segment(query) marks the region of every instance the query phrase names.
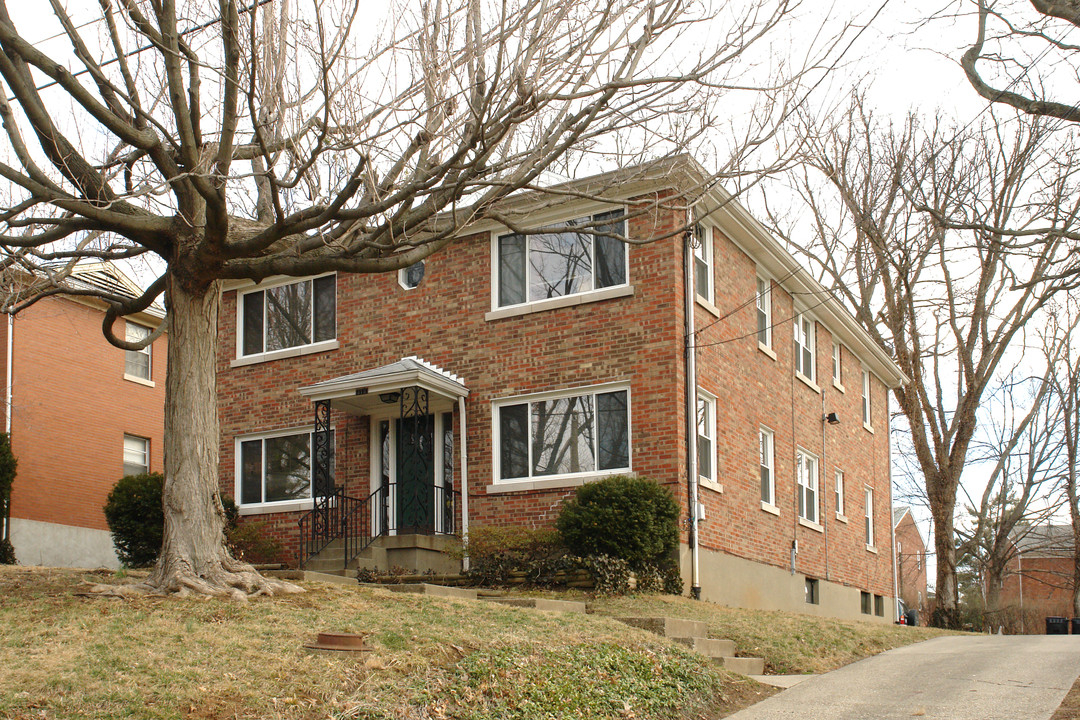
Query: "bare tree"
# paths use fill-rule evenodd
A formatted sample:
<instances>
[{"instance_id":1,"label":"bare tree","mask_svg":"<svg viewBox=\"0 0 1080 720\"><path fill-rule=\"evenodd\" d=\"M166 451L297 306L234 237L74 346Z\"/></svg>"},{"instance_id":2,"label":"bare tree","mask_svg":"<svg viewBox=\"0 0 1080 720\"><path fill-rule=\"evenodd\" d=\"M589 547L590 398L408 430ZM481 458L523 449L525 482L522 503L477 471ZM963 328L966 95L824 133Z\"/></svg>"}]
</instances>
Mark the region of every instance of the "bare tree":
<instances>
[{"instance_id":1,"label":"bare tree","mask_svg":"<svg viewBox=\"0 0 1080 720\"><path fill-rule=\"evenodd\" d=\"M1061 432L1060 437L1064 454L1064 465L1061 477L1061 485L1072 528L1072 553L1073 561L1071 582L1073 617L1080 617L1080 490L1078 486L1078 463L1080 459L1080 354L1073 342L1066 342L1060 356L1052 365L1054 372L1052 378L1054 392L1061 409ZM1055 316L1050 324L1052 336L1065 334L1080 321L1080 310L1072 300L1061 304L1062 316Z\"/></svg>"},{"instance_id":2,"label":"bare tree","mask_svg":"<svg viewBox=\"0 0 1080 720\"><path fill-rule=\"evenodd\" d=\"M164 296L170 335L165 420L165 541L158 565L142 589L234 595L297 589L265 579L229 555L222 541L223 514L217 484L218 423L214 380L221 281L332 271L364 273L398 270L451 245L469 223L488 217L515 227L518 219L499 213L499 200L521 189L541 190L543 175L601 155L617 166L678 151L708 128L711 109L723 93L749 90L742 59L789 13L788 0L751 0L737 11L713 19L688 0L641 0L483 3L479 0L426 0L393 7L385 27L377 32L360 0L311 0L295 12L288 0L178 4L170 0L101 0L98 22L76 25L59 0L49 1L71 56L49 56L16 27L6 1L0 0L0 114L6 139L0 174L10 185L0 203L1 263L53 281L80 258L123 259L156 256L162 270L142 297L106 296L105 335L118 347L137 348L111 334L113 321ZM784 115L783 102L737 145L735 164L773 132L770 120ZM691 26L712 20L707 45L682 41ZM639 148L613 157L611 148Z\"/></svg>"},{"instance_id":3,"label":"bare tree","mask_svg":"<svg viewBox=\"0 0 1080 720\"><path fill-rule=\"evenodd\" d=\"M1080 48L1073 36L1080 25L1080 4L1072 0L1055 1L1051 0L975 0L977 21L975 40L961 56L961 65L972 87L984 98L993 103L1007 104L1025 113L1080 123L1080 98L1077 94L1075 69Z\"/></svg>"},{"instance_id":4,"label":"bare tree","mask_svg":"<svg viewBox=\"0 0 1080 720\"><path fill-rule=\"evenodd\" d=\"M1045 122L1031 119L1013 124L989 120L978 127L955 130L934 122L925 127L913 116L898 126L879 123L857 95L847 113L829 130L808 118L802 131L810 138L807 165L791 183L810 215L806 242L798 242L774 213L773 223L820 268L825 284L852 309L858 321L882 347L892 352L910 382L894 391L899 413L906 419L911 447L920 469L934 525L934 549L937 563L936 594L946 622L954 622L957 603L954 519L958 489L978 423L978 408L1024 325L1037 317L1060 284L1055 279L1068 261L1067 247L1060 233L1004 234L994 228L1036 226L1050 214L1059 226L1075 227L1076 211L1067 196L1071 168L1057 167L1058 158L1072 158Z\"/></svg>"}]
</instances>

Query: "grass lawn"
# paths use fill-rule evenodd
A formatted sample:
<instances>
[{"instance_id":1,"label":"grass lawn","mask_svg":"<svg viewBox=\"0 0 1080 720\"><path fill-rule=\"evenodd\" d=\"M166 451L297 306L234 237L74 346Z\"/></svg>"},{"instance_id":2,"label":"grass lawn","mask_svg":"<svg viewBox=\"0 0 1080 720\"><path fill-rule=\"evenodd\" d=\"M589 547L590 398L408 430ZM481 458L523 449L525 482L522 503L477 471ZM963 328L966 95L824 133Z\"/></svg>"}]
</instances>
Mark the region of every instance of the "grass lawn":
<instances>
[{"instance_id":1,"label":"grass lawn","mask_svg":"<svg viewBox=\"0 0 1080 720\"><path fill-rule=\"evenodd\" d=\"M619 614L665 614L706 619L713 635L735 638L743 652L765 656L771 668L784 671L819 671L929 634L925 631L822 620L774 613L749 613L676 598L627 598L596 601L594 615L548 614L490 604L397 594L382 590L310 584L306 594L238 603L195 599L89 599L76 596L81 581L111 582L111 573L13 567L0 571L0 718L565 718L716 718L764 698L773 691L743 677L728 673L676 645L603 616ZM363 656L311 653L301 647L320 631L367 632L374 651Z\"/></svg>"}]
</instances>

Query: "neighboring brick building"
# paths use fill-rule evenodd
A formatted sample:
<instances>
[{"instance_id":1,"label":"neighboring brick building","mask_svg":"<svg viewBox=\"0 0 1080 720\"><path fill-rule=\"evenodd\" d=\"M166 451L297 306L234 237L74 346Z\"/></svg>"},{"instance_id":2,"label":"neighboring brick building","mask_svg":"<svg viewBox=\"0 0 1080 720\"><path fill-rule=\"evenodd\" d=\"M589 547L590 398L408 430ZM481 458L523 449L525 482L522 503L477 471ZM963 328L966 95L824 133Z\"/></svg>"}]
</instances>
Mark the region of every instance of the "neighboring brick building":
<instances>
[{"instance_id":1,"label":"neighboring brick building","mask_svg":"<svg viewBox=\"0 0 1080 720\"><path fill-rule=\"evenodd\" d=\"M1024 633L1045 633L1045 617L1054 616L1070 618L1075 616L1072 603L1073 582L1073 534L1071 525L1020 526L1013 534L1014 553L1002 583L1000 605L1007 610L1010 617L1017 616L1022 619Z\"/></svg>"},{"instance_id":2,"label":"neighboring brick building","mask_svg":"<svg viewBox=\"0 0 1080 720\"><path fill-rule=\"evenodd\" d=\"M897 593L907 609L917 611L921 623L926 619L924 611L927 595L926 545L909 507L902 506L893 509L893 518L898 584Z\"/></svg>"},{"instance_id":3,"label":"neighboring brick building","mask_svg":"<svg viewBox=\"0 0 1080 720\"><path fill-rule=\"evenodd\" d=\"M124 351L109 344L102 334L104 304L88 297L50 296L7 318L5 340L0 346L0 372L5 373L7 392L3 408L11 407L9 430L18 467L11 498L10 535L19 563L79 567L119 567L102 509L109 491L124 473L162 469L166 344L164 335L141 353ZM68 282L77 289L99 288L111 292L138 296L142 292L112 264L100 263L78 267ZM116 322L115 333L133 339L159 326L163 314L157 307Z\"/></svg>"},{"instance_id":4,"label":"neighboring brick building","mask_svg":"<svg viewBox=\"0 0 1080 720\"><path fill-rule=\"evenodd\" d=\"M716 189L694 203L699 243L683 240L688 211L676 192L703 177L697 165L682 158L569 183L562 201L530 194L512 197L500 210L519 227L550 228L543 234L516 235L493 225L477 226L447 249L402 273L382 275L327 274L307 279L276 278L227 286L223 293L218 374L223 492L235 496L242 516L259 518L295 559L300 543L297 522L312 506L312 487L324 487L310 448L320 437L330 442L334 457L333 482L364 503L356 513L375 528L404 536L506 524L551 525L562 503L582 483L615 472L635 472L671 487L689 516L689 464L696 463L701 512L699 562L702 597L731 604L890 620L894 619L888 390L903 380L899 370L842 308L743 208ZM626 245L604 236L559 230L572 221L655 243ZM687 289L691 293L695 366L687 368ZM694 571L685 527L681 558L688 588ZM329 409L325 426L313 433L315 408ZM334 502L334 512L351 513L351 500ZM573 199L602 192L609 202Z\"/></svg>"}]
</instances>

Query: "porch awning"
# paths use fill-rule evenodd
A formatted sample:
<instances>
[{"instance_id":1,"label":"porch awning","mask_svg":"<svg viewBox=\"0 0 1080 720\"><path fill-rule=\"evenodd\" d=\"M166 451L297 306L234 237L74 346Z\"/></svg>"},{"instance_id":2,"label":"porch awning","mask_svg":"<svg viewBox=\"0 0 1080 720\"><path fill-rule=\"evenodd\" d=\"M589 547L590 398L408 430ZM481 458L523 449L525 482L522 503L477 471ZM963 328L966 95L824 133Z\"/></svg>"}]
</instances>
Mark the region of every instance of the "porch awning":
<instances>
[{"instance_id":1,"label":"porch awning","mask_svg":"<svg viewBox=\"0 0 1080 720\"><path fill-rule=\"evenodd\" d=\"M416 356L411 356L383 366L327 380L308 386L300 388L299 392L314 402L328 400L335 409L357 415L367 415L378 409L397 402L397 397L392 398L392 393L399 393L403 387L419 386L428 390L433 412L446 404L448 410L460 398L468 397L469 391L460 377Z\"/></svg>"}]
</instances>

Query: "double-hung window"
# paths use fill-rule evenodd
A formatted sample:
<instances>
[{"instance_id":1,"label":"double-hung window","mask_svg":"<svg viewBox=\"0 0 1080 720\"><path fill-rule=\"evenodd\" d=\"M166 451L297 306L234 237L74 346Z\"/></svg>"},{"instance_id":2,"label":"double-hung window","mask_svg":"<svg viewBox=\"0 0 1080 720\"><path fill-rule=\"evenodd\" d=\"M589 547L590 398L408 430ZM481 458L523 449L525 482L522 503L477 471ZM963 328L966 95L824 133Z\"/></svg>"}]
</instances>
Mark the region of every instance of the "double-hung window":
<instances>
[{"instance_id":1,"label":"double-hung window","mask_svg":"<svg viewBox=\"0 0 1080 720\"><path fill-rule=\"evenodd\" d=\"M144 474L149 472L149 463L150 443L149 439L125 434L123 438L123 472L124 476Z\"/></svg>"},{"instance_id":2,"label":"double-hung window","mask_svg":"<svg viewBox=\"0 0 1080 720\"><path fill-rule=\"evenodd\" d=\"M311 499L312 495L312 447L313 433L308 430L289 433L272 434L251 438L237 439L238 467L237 497L241 506ZM330 447L333 458L334 436L331 430Z\"/></svg>"},{"instance_id":3,"label":"double-hung window","mask_svg":"<svg viewBox=\"0 0 1080 720\"><path fill-rule=\"evenodd\" d=\"M584 293L627 284L627 245L617 238L625 236L625 222L623 210L617 210L575 220L543 232L501 235L497 240L497 307L506 307Z\"/></svg>"},{"instance_id":4,"label":"double-hung window","mask_svg":"<svg viewBox=\"0 0 1080 720\"><path fill-rule=\"evenodd\" d=\"M872 488L865 488L865 534L866 544L869 548L874 546L874 531L873 518L874 514L873 505L873 498L874 494Z\"/></svg>"},{"instance_id":5,"label":"double-hung window","mask_svg":"<svg viewBox=\"0 0 1080 720\"><path fill-rule=\"evenodd\" d=\"M629 392L626 388L546 394L498 402L494 412L498 443L495 451L498 482L510 482L580 475L589 473L626 471L630 469Z\"/></svg>"},{"instance_id":6,"label":"double-hung window","mask_svg":"<svg viewBox=\"0 0 1080 720\"><path fill-rule=\"evenodd\" d=\"M702 224L696 224L694 230L694 245L693 249L694 261L694 279L695 291L698 296L709 302L713 302L713 254L712 231L710 227Z\"/></svg>"},{"instance_id":7,"label":"double-hung window","mask_svg":"<svg viewBox=\"0 0 1080 720\"><path fill-rule=\"evenodd\" d=\"M241 356L248 356L313 345L336 339L336 277L332 274L315 278L286 283L243 293L240 297L241 309Z\"/></svg>"},{"instance_id":8,"label":"double-hung window","mask_svg":"<svg viewBox=\"0 0 1080 720\"><path fill-rule=\"evenodd\" d=\"M795 316L794 331L794 351L796 372L812 382L816 382L815 369L815 328L814 321L807 315L800 313Z\"/></svg>"},{"instance_id":9,"label":"double-hung window","mask_svg":"<svg viewBox=\"0 0 1080 720\"><path fill-rule=\"evenodd\" d=\"M799 448L796 457L796 463L798 486L799 517L811 523L818 523L818 461L816 457Z\"/></svg>"},{"instance_id":10,"label":"double-hung window","mask_svg":"<svg viewBox=\"0 0 1080 720\"><path fill-rule=\"evenodd\" d=\"M137 350L125 350L125 365L124 374L129 377L145 380L151 380L151 364L152 356L151 345L147 344L144 348ZM142 342L151 335L151 329L147 327L130 322L126 322L125 335L126 342Z\"/></svg>"},{"instance_id":11,"label":"double-hung window","mask_svg":"<svg viewBox=\"0 0 1080 720\"><path fill-rule=\"evenodd\" d=\"M700 479L709 482L718 482L716 468L715 418L715 399L699 388L697 402L697 458L698 474Z\"/></svg>"},{"instance_id":12,"label":"double-hung window","mask_svg":"<svg viewBox=\"0 0 1080 720\"><path fill-rule=\"evenodd\" d=\"M767 279L757 276L756 304L757 336L759 344L765 347L771 347L772 328L771 309L771 282Z\"/></svg>"},{"instance_id":13,"label":"double-hung window","mask_svg":"<svg viewBox=\"0 0 1080 720\"><path fill-rule=\"evenodd\" d=\"M862 413L864 426L868 428L872 427L871 420L871 376L869 371L864 369L862 373Z\"/></svg>"},{"instance_id":14,"label":"double-hung window","mask_svg":"<svg viewBox=\"0 0 1080 720\"><path fill-rule=\"evenodd\" d=\"M842 388L842 353L840 344L834 341L832 352L832 359L833 371L832 369L833 382L838 388Z\"/></svg>"},{"instance_id":15,"label":"double-hung window","mask_svg":"<svg viewBox=\"0 0 1080 720\"><path fill-rule=\"evenodd\" d=\"M842 470L836 468L835 475L835 503L836 507L835 511L838 516L845 516L844 479L844 474Z\"/></svg>"},{"instance_id":16,"label":"double-hung window","mask_svg":"<svg viewBox=\"0 0 1080 720\"><path fill-rule=\"evenodd\" d=\"M760 478L761 502L770 505L775 505L774 449L774 435L772 431L763 427L759 427L759 456Z\"/></svg>"}]
</instances>

